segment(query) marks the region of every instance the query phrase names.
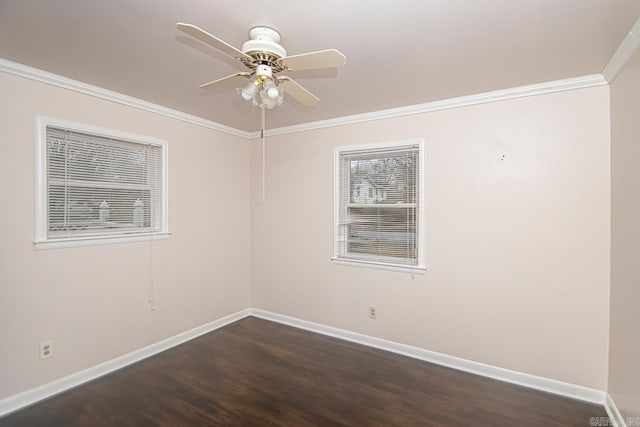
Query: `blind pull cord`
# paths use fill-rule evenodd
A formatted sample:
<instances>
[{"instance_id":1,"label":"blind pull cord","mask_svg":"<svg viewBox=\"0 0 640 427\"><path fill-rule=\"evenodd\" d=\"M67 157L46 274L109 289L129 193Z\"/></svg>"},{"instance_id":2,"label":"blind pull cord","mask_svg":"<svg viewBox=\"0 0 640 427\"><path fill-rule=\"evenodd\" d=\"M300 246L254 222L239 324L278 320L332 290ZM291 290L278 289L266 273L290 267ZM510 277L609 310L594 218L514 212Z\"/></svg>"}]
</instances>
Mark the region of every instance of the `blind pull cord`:
<instances>
[{"instance_id":1,"label":"blind pull cord","mask_svg":"<svg viewBox=\"0 0 640 427\"><path fill-rule=\"evenodd\" d=\"M63 227L65 232L68 233L69 231L69 200L68 177L68 143L69 145L68 136L68 132L66 129L64 135L65 136L64 145L64 157L65 155L64 164L64 217L63 221L64 221Z\"/></svg>"},{"instance_id":2,"label":"blind pull cord","mask_svg":"<svg viewBox=\"0 0 640 427\"><path fill-rule=\"evenodd\" d=\"M153 266L153 237L149 241L149 260L148 264L149 270L149 293L148 302L150 306L150 311L155 311L154 294Z\"/></svg>"}]
</instances>

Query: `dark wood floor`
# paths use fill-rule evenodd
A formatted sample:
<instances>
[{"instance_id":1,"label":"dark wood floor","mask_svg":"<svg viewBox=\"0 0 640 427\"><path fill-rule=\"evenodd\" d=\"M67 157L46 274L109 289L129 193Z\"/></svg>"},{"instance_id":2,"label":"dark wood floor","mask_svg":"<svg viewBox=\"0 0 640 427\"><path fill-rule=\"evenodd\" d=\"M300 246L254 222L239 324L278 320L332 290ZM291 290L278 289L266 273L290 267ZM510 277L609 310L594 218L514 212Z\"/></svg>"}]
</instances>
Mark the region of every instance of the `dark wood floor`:
<instances>
[{"instance_id":1,"label":"dark wood floor","mask_svg":"<svg viewBox=\"0 0 640 427\"><path fill-rule=\"evenodd\" d=\"M589 426L589 417L606 416L602 407L493 380L255 318L249 317L170 350L0 419L0 426L386 426Z\"/></svg>"}]
</instances>

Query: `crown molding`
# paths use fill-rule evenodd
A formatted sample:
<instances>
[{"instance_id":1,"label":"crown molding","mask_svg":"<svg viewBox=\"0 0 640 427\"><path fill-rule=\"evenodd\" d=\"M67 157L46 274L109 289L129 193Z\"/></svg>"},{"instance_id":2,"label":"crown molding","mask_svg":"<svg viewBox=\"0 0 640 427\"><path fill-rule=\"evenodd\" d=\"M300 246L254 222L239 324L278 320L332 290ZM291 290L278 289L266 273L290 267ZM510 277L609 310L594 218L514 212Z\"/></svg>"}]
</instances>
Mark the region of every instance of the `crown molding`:
<instances>
[{"instance_id":1,"label":"crown molding","mask_svg":"<svg viewBox=\"0 0 640 427\"><path fill-rule=\"evenodd\" d=\"M352 115L282 127L267 130L266 135L271 136L295 133L326 128L406 116L518 98L605 85L609 83L601 73L493 91L419 104ZM231 127L143 100L88 84L42 70L0 58L0 71L63 88L150 112L247 139L255 139L260 137L260 131L246 131Z\"/></svg>"},{"instance_id":2,"label":"crown molding","mask_svg":"<svg viewBox=\"0 0 640 427\"><path fill-rule=\"evenodd\" d=\"M85 83L35 68L0 58L0 71L81 93L114 102L131 107L150 112L189 123L247 139L252 137L253 133L231 127L205 119L133 97Z\"/></svg>"},{"instance_id":3,"label":"crown molding","mask_svg":"<svg viewBox=\"0 0 640 427\"><path fill-rule=\"evenodd\" d=\"M294 133L379 120L419 114L505 100L591 87L606 85L607 82L602 74L593 74L584 76L553 81L505 89L419 104L353 115L283 127L267 130L267 135L272 136ZM259 132L253 132L250 137L255 139L260 136Z\"/></svg>"},{"instance_id":4,"label":"crown molding","mask_svg":"<svg viewBox=\"0 0 640 427\"><path fill-rule=\"evenodd\" d=\"M608 83L611 83L640 46L640 18L635 24L623 40L614 54L605 67L602 73Z\"/></svg>"}]
</instances>

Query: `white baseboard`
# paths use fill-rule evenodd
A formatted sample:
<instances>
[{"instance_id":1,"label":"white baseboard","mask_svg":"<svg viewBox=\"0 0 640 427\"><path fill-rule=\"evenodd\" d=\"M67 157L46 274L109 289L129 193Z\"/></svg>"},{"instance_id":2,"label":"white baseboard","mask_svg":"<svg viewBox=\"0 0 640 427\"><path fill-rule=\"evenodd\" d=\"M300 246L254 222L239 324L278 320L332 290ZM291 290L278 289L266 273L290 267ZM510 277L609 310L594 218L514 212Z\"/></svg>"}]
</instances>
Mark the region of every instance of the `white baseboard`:
<instances>
[{"instance_id":1,"label":"white baseboard","mask_svg":"<svg viewBox=\"0 0 640 427\"><path fill-rule=\"evenodd\" d=\"M604 405L605 409L613 427L628 427L624 419L616 406L614 401L610 394L606 393L606 397Z\"/></svg>"},{"instance_id":2,"label":"white baseboard","mask_svg":"<svg viewBox=\"0 0 640 427\"><path fill-rule=\"evenodd\" d=\"M463 371L535 389L604 406L606 393L603 391L511 370L460 358L416 347L369 336L291 317L259 309L251 308L250 312L252 316L276 322L368 346Z\"/></svg>"},{"instance_id":3,"label":"white baseboard","mask_svg":"<svg viewBox=\"0 0 640 427\"><path fill-rule=\"evenodd\" d=\"M87 382L174 347L199 336L215 330L248 316L253 316L321 334L384 350L459 370L520 385L531 388L593 403L604 405L608 415L616 427L626 427L624 420L618 411L611 397L605 392L577 385L519 372L456 357L404 344L394 342L291 317L259 309L248 308L208 323L124 355L51 382L0 400L0 417Z\"/></svg>"},{"instance_id":4,"label":"white baseboard","mask_svg":"<svg viewBox=\"0 0 640 427\"><path fill-rule=\"evenodd\" d=\"M250 309L245 309L205 324L121 356L70 375L4 399L0 400L0 417L87 382L174 347L202 335L220 328L250 315Z\"/></svg>"}]
</instances>

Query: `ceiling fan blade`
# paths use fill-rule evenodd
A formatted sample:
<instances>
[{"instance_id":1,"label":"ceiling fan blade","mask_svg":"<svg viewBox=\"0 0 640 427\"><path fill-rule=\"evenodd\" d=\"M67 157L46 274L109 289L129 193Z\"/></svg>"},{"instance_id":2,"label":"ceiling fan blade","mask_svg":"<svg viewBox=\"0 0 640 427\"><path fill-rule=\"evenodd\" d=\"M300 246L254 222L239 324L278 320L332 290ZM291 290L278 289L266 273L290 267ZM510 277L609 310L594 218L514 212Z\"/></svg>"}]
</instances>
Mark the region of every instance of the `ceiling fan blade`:
<instances>
[{"instance_id":1,"label":"ceiling fan blade","mask_svg":"<svg viewBox=\"0 0 640 427\"><path fill-rule=\"evenodd\" d=\"M283 86L286 94L288 94L297 101L302 104L306 106L316 106L319 102L319 98L318 98L310 92L300 85L293 80L286 76L277 77L279 84Z\"/></svg>"},{"instance_id":2,"label":"ceiling fan blade","mask_svg":"<svg viewBox=\"0 0 640 427\"><path fill-rule=\"evenodd\" d=\"M205 89L211 89L220 87L228 84L233 83L239 84L244 82L252 73L246 72L241 72L235 74L224 77L201 85L198 87Z\"/></svg>"},{"instance_id":3,"label":"ceiling fan blade","mask_svg":"<svg viewBox=\"0 0 640 427\"><path fill-rule=\"evenodd\" d=\"M288 70L297 71L340 67L346 63L346 57L338 51L334 49L325 50L286 57L279 59L279 63L284 65Z\"/></svg>"},{"instance_id":4,"label":"ceiling fan blade","mask_svg":"<svg viewBox=\"0 0 640 427\"><path fill-rule=\"evenodd\" d=\"M251 61L252 59L249 55L210 34L196 26L189 24L177 23L176 27L181 31L202 42L238 60L246 60Z\"/></svg>"}]
</instances>

